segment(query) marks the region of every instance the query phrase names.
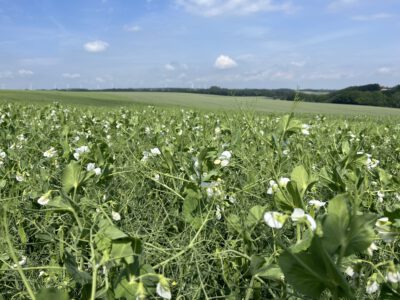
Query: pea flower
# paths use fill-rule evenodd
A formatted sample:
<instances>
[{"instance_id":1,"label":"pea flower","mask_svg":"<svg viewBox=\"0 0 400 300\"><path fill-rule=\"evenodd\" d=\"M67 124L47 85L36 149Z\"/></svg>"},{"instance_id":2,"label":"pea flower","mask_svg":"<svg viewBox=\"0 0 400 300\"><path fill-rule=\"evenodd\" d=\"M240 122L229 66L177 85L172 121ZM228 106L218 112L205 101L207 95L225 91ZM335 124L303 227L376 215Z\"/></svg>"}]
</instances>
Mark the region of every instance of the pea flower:
<instances>
[{"instance_id":1,"label":"pea flower","mask_svg":"<svg viewBox=\"0 0 400 300\"><path fill-rule=\"evenodd\" d=\"M386 275L385 277L386 281L392 283L396 283L400 282L400 272L396 271L389 271Z\"/></svg>"},{"instance_id":2,"label":"pea flower","mask_svg":"<svg viewBox=\"0 0 400 300\"><path fill-rule=\"evenodd\" d=\"M374 255L373 254L373 251L378 250L378 248L376 244L374 243L370 243L372 244L368 247L367 251L369 255L370 256Z\"/></svg>"},{"instance_id":3,"label":"pea flower","mask_svg":"<svg viewBox=\"0 0 400 300\"><path fill-rule=\"evenodd\" d=\"M43 154L43 156L47 158L51 158L57 155L57 152L54 147L49 148L51 149L46 150Z\"/></svg>"},{"instance_id":4,"label":"pea flower","mask_svg":"<svg viewBox=\"0 0 400 300\"><path fill-rule=\"evenodd\" d=\"M118 212L112 211L112 219L115 221L119 221L121 220L121 216Z\"/></svg>"},{"instance_id":5,"label":"pea flower","mask_svg":"<svg viewBox=\"0 0 400 300\"><path fill-rule=\"evenodd\" d=\"M270 180L269 183L269 187L267 191L267 194L271 195L275 193L277 190L278 192L279 187L277 183L273 180Z\"/></svg>"},{"instance_id":6,"label":"pea flower","mask_svg":"<svg viewBox=\"0 0 400 300\"><path fill-rule=\"evenodd\" d=\"M286 177L281 177L278 181L278 185L281 187L286 187L288 183L289 181L290 183L290 179Z\"/></svg>"},{"instance_id":7,"label":"pea flower","mask_svg":"<svg viewBox=\"0 0 400 300\"><path fill-rule=\"evenodd\" d=\"M313 217L312 218L309 214L305 214L304 210L300 208L295 208L291 216L292 221L296 223L299 222L306 220L306 221L314 232L315 228L316 230L316 223Z\"/></svg>"},{"instance_id":8,"label":"pea flower","mask_svg":"<svg viewBox=\"0 0 400 300\"><path fill-rule=\"evenodd\" d=\"M161 155L160 149L156 147L154 149L153 147L150 151L150 153L154 156Z\"/></svg>"},{"instance_id":9,"label":"pea flower","mask_svg":"<svg viewBox=\"0 0 400 300\"><path fill-rule=\"evenodd\" d=\"M171 291L170 291L168 282L166 278L164 276L160 275L159 281L156 287L156 293L161 297L164 299L171 299L172 297Z\"/></svg>"},{"instance_id":10,"label":"pea flower","mask_svg":"<svg viewBox=\"0 0 400 300\"><path fill-rule=\"evenodd\" d=\"M302 127L301 131L303 135L308 135L310 134L309 130L311 126L307 124L302 124L301 129Z\"/></svg>"},{"instance_id":11,"label":"pea flower","mask_svg":"<svg viewBox=\"0 0 400 300\"><path fill-rule=\"evenodd\" d=\"M219 164L223 167L227 166L229 163L232 155L230 151L225 151L223 152L222 152L218 159L217 158L214 162L214 164L219 165Z\"/></svg>"},{"instance_id":12,"label":"pea flower","mask_svg":"<svg viewBox=\"0 0 400 300\"><path fill-rule=\"evenodd\" d=\"M367 284L366 289L367 294L372 294L378 291L379 289L379 285L376 281L375 279L370 279Z\"/></svg>"},{"instance_id":13,"label":"pea flower","mask_svg":"<svg viewBox=\"0 0 400 300\"><path fill-rule=\"evenodd\" d=\"M37 203L43 206L47 205L50 200L51 191L50 191L46 193L40 197L37 201Z\"/></svg>"},{"instance_id":14,"label":"pea flower","mask_svg":"<svg viewBox=\"0 0 400 300\"><path fill-rule=\"evenodd\" d=\"M282 228L286 220L287 216L281 213L273 211L269 211L264 214L264 220L267 225L272 228L276 228L278 229Z\"/></svg>"},{"instance_id":15,"label":"pea flower","mask_svg":"<svg viewBox=\"0 0 400 300\"><path fill-rule=\"evenodd\" d=\"M314 208L318 209L326 205L326 202L321 201L313 199L314 200L310 200L308 203L309 205L314 207Z\"/></svg>"},{"instance_id":16,"label":"pea flower","mask_svg":"<svg viewBox=\"0 0 400 300\"><path fill-rule=\"evenodd\" d=\"M97 169L95 163L89 163L87 166L87 170L88 172L92 171L96 174L95 175L99 176L97 175L101 175L101 168L97 167Z\"/></svg>"}]
</instances>

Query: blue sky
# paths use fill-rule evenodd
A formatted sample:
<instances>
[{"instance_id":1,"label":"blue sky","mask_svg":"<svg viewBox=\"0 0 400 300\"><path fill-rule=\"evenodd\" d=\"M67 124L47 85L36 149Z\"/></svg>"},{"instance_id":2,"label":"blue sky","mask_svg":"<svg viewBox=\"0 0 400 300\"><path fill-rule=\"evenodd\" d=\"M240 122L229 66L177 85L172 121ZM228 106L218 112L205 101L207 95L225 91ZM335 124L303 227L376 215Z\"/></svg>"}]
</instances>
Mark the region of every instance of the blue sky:
<instances>
[{"instance_id":1,"label":"blue sky","mask_svg":"<svg viewBox=\"0 0 400 300\"><path fill-rule=\"evenodd\" d=\"M213 85L235 88L340 88L351 85L375 83L392 86L400 83L400 0L297 0L131 0L0 0L0 88L68 88L77 87L94 88L127 87L207 87Z\"/></svg>"}]
</instances>

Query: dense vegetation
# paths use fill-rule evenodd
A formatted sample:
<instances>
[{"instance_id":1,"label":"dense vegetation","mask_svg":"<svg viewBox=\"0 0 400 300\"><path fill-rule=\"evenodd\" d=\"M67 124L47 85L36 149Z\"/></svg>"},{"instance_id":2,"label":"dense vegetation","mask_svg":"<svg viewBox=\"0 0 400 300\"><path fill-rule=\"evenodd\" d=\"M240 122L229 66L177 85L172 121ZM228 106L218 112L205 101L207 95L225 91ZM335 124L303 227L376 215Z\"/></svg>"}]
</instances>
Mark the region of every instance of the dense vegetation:
<instances>
[{"instance_id":1,"label":"dense vegetation","mask_svg":"<svg viewBox=\"0 0 400 300\"><path fill-rule=\"evenodd\" d=\"M59 104L36 106L1 104L0 112L0 299L142 299L146 298L189 299L399 299L400 295L400 205L400 127L397 118L333 118L320 115L295 116L258 114L247 111L232 113L139 107L114 109L65 107Z\"/></svg>"},{"instance_id":2,"label":"dense vegetation","mask_svg":"<svg viewBox=\"0 0 400 300\"><path fill-rule=\"evenodd\" d=\"M391 107L400 108L400 85L390 88L383 88L378 84L369 84L367 85L350 87L340 90L335 91L331 90L303 90L297 91L290 89L235 89L221 88L217 86L213 86L207 89L174 88L132 89L106 89L101 91L123 91L127 92L132 91L154 92L155 91L164 92L187 93L205 94L242 97L241 96L265 97L277 99L293 101L298 93L302 100L309 102L334 103L343 104L368 105L372 106ZM86 91L83 89L75 89L75 91Z\"/></svg>"}]
</instances>

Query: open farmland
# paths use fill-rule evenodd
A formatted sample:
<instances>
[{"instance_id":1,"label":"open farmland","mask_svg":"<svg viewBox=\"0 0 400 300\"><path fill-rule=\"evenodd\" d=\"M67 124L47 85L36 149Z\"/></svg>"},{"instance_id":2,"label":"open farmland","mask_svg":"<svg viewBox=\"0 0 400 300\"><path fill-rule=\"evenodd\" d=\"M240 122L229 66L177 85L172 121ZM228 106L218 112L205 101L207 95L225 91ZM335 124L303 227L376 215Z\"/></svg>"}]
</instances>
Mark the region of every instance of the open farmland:
<instances>
[{"instance_id":1,"label":"open farmland","mask_svg":"<svg viewBox=\"0 0 400 300\"><path fill-rule=\"evenodd\" d=\"M289 101L274 100L262 97L244 97L207 95L180 93L138 92L72 92L50 91L0 91L0 101L6 102L10 101L29 104L31 103L44 104L48 104L55 101L63 104L76 105L108 107L112 107L136 105L151 105L167 107L196 108L194 109L213 111L236 111L243 110L261 112L270 112L285 113L293 111L293 102ZM316 113L342 115L350 116L355 115L386 116L400 116L400 109L366 106L300 102L295 106L295 111L299 113Z\"/></svg>"},{"instance_id":2,"label":"open farmland","mask_svg":"<svg viewBox=\"0 0 400 300\"><path fill-rule=\"evenodd\" d=\"M400 127L397 110L333 105L329 113L376 112L378 116L395 115L378 119L359 116L342 117L321 115L266 114L261 112L290 110L293 103L260 99L246 100L245 104L238 99L179 94L20 92L1 92L0 97L8 102L0 104L0 216L0 293L4 299L270 299L398 299L400 295L399 235L400 209ZM294 111L307 112L320 111L325 105L299 103ZM149 105L171 106L170 110ZM187 109L193 106L204 110Z\"/></svg>"}]
</instances>

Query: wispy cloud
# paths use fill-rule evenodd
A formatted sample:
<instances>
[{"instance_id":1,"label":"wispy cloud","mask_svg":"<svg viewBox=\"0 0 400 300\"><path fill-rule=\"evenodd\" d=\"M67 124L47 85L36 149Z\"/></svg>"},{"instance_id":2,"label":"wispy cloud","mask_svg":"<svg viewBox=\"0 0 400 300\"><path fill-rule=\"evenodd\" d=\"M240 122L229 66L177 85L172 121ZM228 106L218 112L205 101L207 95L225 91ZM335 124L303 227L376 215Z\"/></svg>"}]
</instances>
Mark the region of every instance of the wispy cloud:
<instances>
[{"instance_id":1,"label":"wispy cloud","mask_svg":"<svg viewBox=\"0 0 400 300\"><path fill-rule=\"evenodd\" d=\"M334 0L336 1L332 1L328 6L329 9L333 9L334 10L342 8L353 5L361 1L359 0Z\"/></svg>"},{"instance_id":2,"label":"wispy cloud","mask_svg":"<svg viewBox=\"0 0 400 300\"><path fill-rule=\"evenodd\" d=\"M18 74L23 77L27 76L31 76L35 73L33 71L25 69L20 69L19 71L18 69Z\"/></svg>"},{"instance_id":3,"label":"wispy cloud","mask_svg":"<svg viewBox=\"0 0 400 300\"><path fill-rule=\"evenodd\" d=\"M164 65L165 70L170 71L175 71L176 68L173 64L169 63Z\"/></svg>"},{"instance_id":4,"label":"wispy cloud","mask_svg":"<svg viewBox=\"0 0 400 300\"><path fill-rule=\"evenodd\" d=\"M140 26L136 25L124 25L123 29L128 32L138 32L142 30L142 28Z\"/></svg>"},{"instance_id":5,"label":"wispy cloud","mask_svg":"<svg viewBox=\"0 0 400 300\"><path fill-rule=\"evenodd\" d=\"M58 64L60 60L58 58L50 57L38 57L34 58L24 58L19 61L21 65L26 66L52 66Z\"/></svg>"},{"instance_id":6,"label":"wispy cloud","mask_svg":"<svg viewBox=\"0 0 400 300\"><path fill-rule=\"evenodd\" d=\"M101 40L95 40L97 41L88 42L84 44L84 48L87 52L96 53L105 51L109 46L110 45L106 42Z\"/></svg>"},{"instance_id":7,"label":"wispy cloud","mask_svg":"<svg viewBox=\"0 0 400 300\"><path fill-rule=\"evenodd\" d=\"M377 72L380 74L388 74L392 73L392 69L388 67L382 67L378 68Z\"/></svg>"},{"instance_id":8,"label":"wispy cloud","mask_svg":"<svg viewBox=\"0 0 400 300\"><path fill-rule=\"evenodd\" d=\"M189 12L202 15L208 17L213 17L223 15L245 15L262 12L276 12L278 11L288 13L295 11L295 7L290 1L279 2L271 0L176 0L177 5L183 7Z\"/></svg>"},{"instance_id":9,"label":"wispy cloud","mask_svg":"<svg viewBox=\"0 0 400 300\"><path fill-rule=\"evenodd\" d=\"M82 76L78 73L63 73L62 76L63 78L70 79L76 79L81 77Z\"/></svg>"},{"instance_id":10,"label":"wispy cloud","mask_svg":"<svg viewBox=\"0 0 400 300\"><path fill-rule=\"evenodd\" d=\"M376 13L378 14L362 15L357 15L352 17L351 19L357 21L370 21L386 19L392 18L393 16L392 14L384 13Z\"/></svg>"},{"instance_id":11,"label":"wispy cloud","mask_svg":"<svg viewBox=\"0 0 400 300\"><path fill-rule=\"evenodd\" d=\"M237 64L233 59L228 56L224 55L220 55L216 60L214 66L218 69L229 69L233 68L237 66Z\"/></svg>"}]
</instances>

